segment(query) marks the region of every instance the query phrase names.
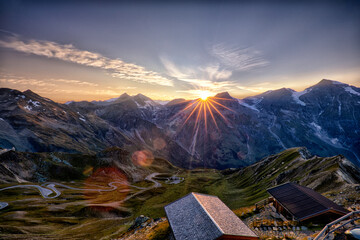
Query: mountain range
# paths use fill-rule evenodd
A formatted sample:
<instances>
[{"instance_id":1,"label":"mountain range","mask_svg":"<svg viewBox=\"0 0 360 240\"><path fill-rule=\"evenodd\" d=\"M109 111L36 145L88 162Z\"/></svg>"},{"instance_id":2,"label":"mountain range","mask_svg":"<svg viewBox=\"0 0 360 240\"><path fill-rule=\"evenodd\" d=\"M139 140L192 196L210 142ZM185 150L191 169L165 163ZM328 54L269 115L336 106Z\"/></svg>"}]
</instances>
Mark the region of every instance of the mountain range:
<instances>
[{"instance_id":1,"label":"mountain range","mask_svg":"<svg viewBox=\"0 0 360 240\"><path fill-rule=\"evenodd\" d=\"M132 153L145 149L154 156L167 159L177 166L188 168L201 167L224 169L226 168L247 166L258 161L264 157L292 147L305 146L315 155L326 156L342 154L356 165L360 167L360 88L331 80L323 80L299 93L287 88L270 91L254 96L241 99L235 98L224 92L208 99L213 104L200 112L191 114L199 100L175 99L163 105L141 94L130 96L126 93L117 98L106 101L56 103L29 90L22 92L17 90L4 88L0 88L0 148L15 148L19 151L42 152L59 152L93 154L111 146L118 146ZM211 108L213 114L209 114Z\"/></svg>"}]
</instances>

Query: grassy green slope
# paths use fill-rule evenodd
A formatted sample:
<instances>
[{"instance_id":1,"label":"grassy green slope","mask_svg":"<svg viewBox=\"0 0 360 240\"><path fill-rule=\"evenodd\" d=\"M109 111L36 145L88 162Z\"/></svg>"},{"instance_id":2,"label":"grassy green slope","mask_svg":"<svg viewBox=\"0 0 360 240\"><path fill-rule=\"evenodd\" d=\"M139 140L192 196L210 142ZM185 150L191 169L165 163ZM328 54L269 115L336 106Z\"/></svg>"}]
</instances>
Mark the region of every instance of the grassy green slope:
<instances>
[{"instance_id":1,"label":"grassy green slope","mask_svg":"<svg viewBox=\"0 0 360 240\"><path fill-rule=\"evenodd\" d=\"M130 187L127 196L133 196L113 209L105 208L92 208L88 206L88 200L83 191L61 189L62 194L58 198L52 199L43 199L38 192L32 189L14 189L1 192L0 201L9 202L9 206L0 211L0 238L9 239L19 239L29 237L38 238L85 238L89 239L112 238L127 230L137 216L144 215L154 218L165 216L164 206L191 192L199 192L218 196L232 209L237 209L244 206L250 206L268 196L266 189L273 186L290 181L297 181L302 185L308 186L322 193L330 191L334 193L341 191L347 183L344 178L351 182L360 182L358 169L352 168L348 161L341 156L324 158L318 157L306 157L306 150L302 148L293 148L268 157L257 163L242 169L229 169L221 171L212 169L203 169L185 170L174 166L164 159L154 158L149 166L138 166L133 163L130 153L117 148L112 148L95 155L87 155L52 153L44 153L34 154L10 152L0 155L0 169L3 174L3 179L9 182L14 174L33 182L39 178L33 178L30 173L39 173L48 181L60 181L69 186L83 188L93 172L102 167L115 167L120 169L126 176L131 185L149 189L143 191L135 187ZM184 178L183 182L176 184L167 184L166 177L175 176ZM154 173L161 174L154 178L162 186L154 188L154 183L144 178ZM116 191L104 197L104 193L100 194L102 198L108 201L118 197ZM21 167L26 167L27 176L20 176ZM0 188L18 184L12 183L0 184ZM7 172L6 165L13 173Z\"/></svg>"}]
</instances>

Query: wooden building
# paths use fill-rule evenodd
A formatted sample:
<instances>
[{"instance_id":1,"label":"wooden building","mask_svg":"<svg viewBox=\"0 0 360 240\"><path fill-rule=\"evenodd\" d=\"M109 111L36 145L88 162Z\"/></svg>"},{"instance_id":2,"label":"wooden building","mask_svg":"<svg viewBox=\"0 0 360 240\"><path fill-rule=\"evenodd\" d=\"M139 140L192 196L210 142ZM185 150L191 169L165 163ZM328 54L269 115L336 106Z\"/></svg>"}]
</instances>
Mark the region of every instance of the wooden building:
<instances>
[{"instance_id":1,"label":"wooden building","mask_svg":"<svg viewBox=\"0 0 360 240\"><path fill-rule=\"evenodd\" d=\"M164 207L165 211L174 236L176 240L211 240L218 239L225 240L246 239L250 240L254 239L258 239L257 235L246 226L222 201L218 197L214 196L196 193L191 193Z\"/></svg>"},{"instance_id":2,"label":"wooden building","mask_svg":"<svg viewBox=\"0 0 360 240\"><path fill-rule=\"evenodd\" d=\"M347 214L349 211L338 205L327 198L308 187L301 186L297 184L293 183L286 183L267 190L271 196L274 206L277 210L281 214L288 219L297 221L301 222L306 221L327 223L340 217Z\"/></svg>"}]
</instances>

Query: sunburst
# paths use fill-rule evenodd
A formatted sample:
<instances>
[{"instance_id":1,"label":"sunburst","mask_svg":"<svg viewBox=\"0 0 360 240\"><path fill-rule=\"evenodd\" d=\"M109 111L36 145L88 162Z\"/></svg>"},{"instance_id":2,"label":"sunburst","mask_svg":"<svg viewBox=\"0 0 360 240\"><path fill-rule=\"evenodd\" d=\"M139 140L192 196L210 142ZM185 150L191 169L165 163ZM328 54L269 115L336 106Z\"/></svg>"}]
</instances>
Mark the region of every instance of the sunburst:
<instances>
[{"instance_id":1,"label":"sunburst","mask_svg":"<svg viewBox=\"0 0 360 240\"><path fill-rule=\"evenodd\" d=\"M202 91L198 91L199 97L198 99L194 100L189 103L181 110L173 117L175 117L181 114L185 114L186 119L181 126L181 129L190 122L191 117L196 117L194 125L194 129L200 126L201 121L203 121L205 131L207 132L208 125L209 121L213 122L217 129L219 129L218 124L216 119L216 115L220 116L227 124L229 120L223 115L219 109L219 107L226 109L230 111L234 111L233 110L224 105L219 102L219 100L231 100L229 99L212 96L211 98L212 92L204 90ZM207 119L210 118L210 120Z\"/></svg>"},{"instance_id":2,"label":"sunburst","mask_svg":"<svg viewBox=\"0 0 360 240\"><path fill-rule=\"evenodd\" d=\"M176 134L182 134L184 126L186 125L191 128L193 123L193 134L192 140L193 141L189 142L188 148L191 155L189 163L189 168L192 168L193 161L197 158L196 155L197 150L202 151L202 156L205 157L205 146L208 142L208 136L210 136L212 131L207 131L211 127L207 125L214 124L216 132L221 132L219 126L219 121L224 121L229 126L229 122L225 115L222 112L223 108L233 112L233 110L221 103L224 101L232 100L233 99L222 98L214 96L212 92L197 89L198 98L192 101L185 101L187 102L186 106L175 114L172 118L173 120L181 115L181 119L185 119L179 127ZM202 146L198 146L198 141L202 135L203 139L204 140L200 141ZM187 183L185 186L185 191L187 191L189 186ZM205 159L202 159L205 168ZM188 173L188 179L190 176L190 170ZM194 121L190 121L190 119L194 119Z\"/></svg>"}]
</instances>

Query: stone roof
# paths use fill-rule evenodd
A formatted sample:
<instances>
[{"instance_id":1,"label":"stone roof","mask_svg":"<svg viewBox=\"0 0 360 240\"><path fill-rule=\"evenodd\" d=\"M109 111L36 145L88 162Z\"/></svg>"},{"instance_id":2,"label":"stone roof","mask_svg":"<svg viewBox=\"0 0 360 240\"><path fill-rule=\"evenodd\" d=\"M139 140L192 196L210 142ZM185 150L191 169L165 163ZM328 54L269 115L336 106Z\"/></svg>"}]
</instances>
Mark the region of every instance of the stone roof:
<instances>
[{"instance_id":1,"label":"stone roof","mask_svg":"<svg viewBox=\"0 0 360 240\"><path fill-rule=\"evenodd\" d=\"M307 219L315 215L321 214L331 210L346 215L348 211L315 191L310 188L298 185L294 183L286 183L267 190L277 201L299 221Z\"/></svg>"},{"instance_id":2,"label":"stone roof","mask_svg":"<svg viewBox=\"0 0 360 240\"><path fill-rule=\"evenodd\" d=\"M212 239L216 239L222 236L228 235L236 237L237 236L249 237L254 238L258 238L218 197L214 196L196 193L191 193L166 206L165 207L165 211L176 240L199 239L203 240Z\"/></svg>"}]
</instances>

